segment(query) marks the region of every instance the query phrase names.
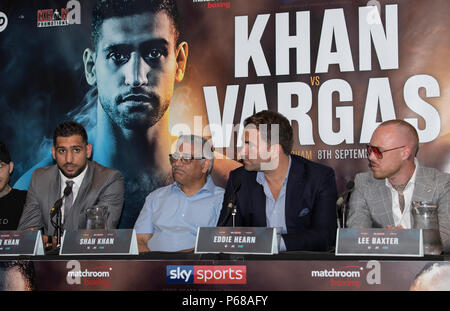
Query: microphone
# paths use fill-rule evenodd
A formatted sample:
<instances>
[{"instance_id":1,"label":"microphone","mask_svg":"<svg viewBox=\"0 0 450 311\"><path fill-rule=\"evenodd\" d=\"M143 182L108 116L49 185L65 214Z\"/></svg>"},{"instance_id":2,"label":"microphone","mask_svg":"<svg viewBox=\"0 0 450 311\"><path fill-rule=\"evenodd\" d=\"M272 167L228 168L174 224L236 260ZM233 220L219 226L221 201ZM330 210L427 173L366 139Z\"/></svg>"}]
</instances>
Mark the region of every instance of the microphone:
<instances>
[{"instance_id":1,"label":"microphone","mask_svg":"<svg viewBox=\"0 0 450 311\"><path fill-rule=\"evenodd\" d=\"M337 222L338 228L341 228L340 221L340 214L342 214L342 228L345 228L346 220L346 209L347 203L353 190L354 186L355 185L353 180L351 180L347 182L346 187L347 190L342 193L339 197L336 203L337 208L336 210L337 218Z\"/></svg>"},{"instance_id":2,"label":"microphone","mask_svg":"<svg viewBox=\"0 0 450 311\"><path fill-rule=\"evenodd\" d=\"M50 213L50 221L54 228L54 232L56 232L57 246L58 249L60 247L62 231L63 231L62 222L61 218L62 216L60 212L62 207L63 201L64 198L68 196L72 193L72 185L67 184L63 192L63 196L55 202L53 207L51 208ZM53 219L56 214L56 221Z\"/></svg>"},{"instance_id":3,"label":"microphone","mask_svg":"<svg viewBox=\"0 0 450 311\"><path fill-rule=\"evenodd\" d=\"M234 188L229 200L227 207L230 208L234 205L236 199L236 195L240 188L241 184L241 180L242 179L238 178L234 180Z\"/></svg>"},{"instance_id":4,"label":"microphone","mask_svg":"<svg viewBox=\"0 0 450 311\"><path fill-rule=\"evenodd\" d=\"M235 204L236 199L236 195L240 188L242 182L240 178L235 178L233 181L234 187L232 192L229 198L227 206L227 211L228 209L227 215L224 219L219 225L219 227L223 226L227 221L232 213L233 207Z\"/></svg>"},{"instance_id":5,"label":"microphone","mask_svg":"<svg viewBox=\"0 0 450 311\"><path fill-rule=\"evenodd\" d=\"M336 204L339 208L342 207L343 204L347 202L354 187L354 182L355 181L351 180L347 182L346 187L347 190L345 191L341 194L336 202Z\"/></svg>"},{"instance_id":6,"label":"microphone","mask_svg":"<svg viewBox=\"0 0 450 311\"><path fill-rule=\"evenodd\" d=\"M62 197L55 202L54 205L50 211L50 218L53 218L56 213L61 209L64 197L65 197L69 196L72 192L72 187L70 187L66 186L63 193L63 197Z\"/></svg>"},{"instance_id":7,"label":"microphone","mask_svg":"<svg viewBox=\"0 0 450 311\"><path fill-rule=\"evenodd\" d=\"M51 208L50 213L50 218L53 218L57 212L61 209L63 201L63 198L65 197L63 197L59 199L55 202L53 207Z\"/></svg>"}]
</instances>

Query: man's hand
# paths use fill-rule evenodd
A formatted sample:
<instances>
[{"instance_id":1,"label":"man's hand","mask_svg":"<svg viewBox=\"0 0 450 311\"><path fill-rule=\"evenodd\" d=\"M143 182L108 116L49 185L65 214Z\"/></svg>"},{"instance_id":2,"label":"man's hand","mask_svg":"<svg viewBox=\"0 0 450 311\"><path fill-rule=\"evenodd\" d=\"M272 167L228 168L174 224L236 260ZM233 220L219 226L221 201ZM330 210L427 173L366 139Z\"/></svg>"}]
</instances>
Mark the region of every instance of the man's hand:
<instances>
[{"instance_id":1,"label":"man's hand","mask_svg":"<svg viewBox=\"0 0 450 311\"><path fill-rule=\"evenodd\" d=\"M187 253L194 252L195 249L193 248L189 248L191 249L180 250L179 252Z\"/></svg>"},{"instance_id":2,"label":"man's hand","mask_svg":"<svg viewBox=\"0 0 450 311\"><path fill-rule=\"evenodd\" d=\"M405 229L403 226L399 225L395 226L387 225L387 228L390 229Z\"/></svg>"},{"instance_id":3,"label":"man's hand","mask_svg":"<svg viewBox=\"0 0 450 311\"><path fill-rule=\"evenodd\" d=\"M136 234L137 238L138 248L139 253L150 252L150 250L147 245L148 241L151 239L152 235L153 234Z\"/></svg>"},{"instance_id":4,"label":"man's hand","mask_svg":"<svg viewBox=\"0 0 450 311\"><path fill-rule=\"evenodd\" d=\"M42 235L43 243L45 249L54 248L57 246L57 237L53 235L51 241L48 240L49 236L45 235Z\"/></svg>"}]
</instances>

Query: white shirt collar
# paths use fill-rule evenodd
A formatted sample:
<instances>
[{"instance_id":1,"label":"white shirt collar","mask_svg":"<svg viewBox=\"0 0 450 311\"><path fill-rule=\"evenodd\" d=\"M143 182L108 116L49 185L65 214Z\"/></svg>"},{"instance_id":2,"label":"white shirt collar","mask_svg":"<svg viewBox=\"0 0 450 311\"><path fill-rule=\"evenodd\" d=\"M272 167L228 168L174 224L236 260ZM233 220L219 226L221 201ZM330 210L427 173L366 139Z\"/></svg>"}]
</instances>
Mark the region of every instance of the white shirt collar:
<instances>
[{"instance_id":1,"label":"white shirt collar","mask_svg":"<svg viewBox=\"0 0 450 311\"><path fill-rule=\"evenodd\" d=\"M256 180L259 184L264 185L266 182L265 176L263 171L258 171L257 173ZM290 172L291 164L291 155L289 155L289 160L288 169L285 177L282 184L283 185L287 184L288 178Z\"/></svg>"},{"instance_id":2,"label":"white shirt collar","mask_svg":"<svg viewBox=\"0 0 450 311\"><path fill-rule=\"evenodd\" d=\"M409 180L406 186L405 187L405 191L407 190L415 184L416 175L417 171L418 163L419 165L417 158L414 158L415 169L413 174ZM387 187L394 191L395 191L388 179L389 178L385 178L385 182Z\"/></svg>"},{"instance_id":3,"label":"white shirt collar","mask_svg":"<svg viewBox=\"0 0 450 311\"><path fill-rule=\"evenodd\" d=\"M402 214L399 203L398 198L398 193L392 186L386 177L386 185L391 192L392 202L392 210L394 221L395 226L401 225L404 229L409 229L412 227L410 207L415 186L416 176L418 165L418 161L415 157L414 161L415 165L415 169L413 174L407 184L403 192L405 201L405 208Z\"/></svg>"},{"instance_id":4,"label":"white shirt collar","mask_svg":"<svg viewBox=\"0 0 450 311\"><path fill-rule=\"evenodd\" d=\"M60 196L63 197L64 195L64 190L66 186L66 181L71 180L74 182L73 187L72 185L73 201L74 203L76 199L80 188L87 171L88 165L89 164L87 164L84 170L76 177L72 179L67 178L61 171L59 172L61 177L61 187ZM65 210L63 207L61 210L62 214L62 218L65 223ZM65 205L65 197L64 199L64 207Z\"/></svg>"},{"instance_id":5,"label":"white shirt collar","mask_svg":"<svg viewBox=\"0 0 450 311\"><path fill-rule=\"evenodd\" d=\"M63 191L65 187L66 181L71 180L74 182L74 187L75 185L78 189L80 187L85 176L87 171L88 165L89 164L87 164L84 170L76 177L72 179L67 178L61 171L59 172L61 177L61 179L62 191Z\"/></svg>"}]
</instances>

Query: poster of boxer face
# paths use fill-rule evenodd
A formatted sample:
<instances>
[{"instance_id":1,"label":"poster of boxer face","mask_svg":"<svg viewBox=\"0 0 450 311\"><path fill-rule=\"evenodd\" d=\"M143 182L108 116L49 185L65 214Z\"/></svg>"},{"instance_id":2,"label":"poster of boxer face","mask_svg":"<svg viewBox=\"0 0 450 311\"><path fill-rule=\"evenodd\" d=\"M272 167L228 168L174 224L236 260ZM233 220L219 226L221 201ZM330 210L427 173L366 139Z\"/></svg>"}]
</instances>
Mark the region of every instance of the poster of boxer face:
<instances>
[{"instance_id":1,"label":"poster of boxer face","mask_svg":"<svg viewBox=\"0 0 450 311\"><path fill-rule=\"evenodd\" d=\"M0 5L0 140L7 143L15 163L11 184L20 189L27 189L34 168L54 164L50 151L54 127L64 120L74 120L84 124L93 148L92 160L120 170L125 176L126 196L120 227L131 228L150 191L173 181L168 156L174 138L187 129L194 134L210 137L217 152L235 160L241 141L238 125L255 112L268 109L280 112L290 120L294 130L293 153L334 168L339 190L343 191L348 180L353 179L355 174L369 169L365 147L378 124L389 119L402 119L413 125L419 133L420 147L417 157L422 164L450 172L450 133L449 91L450 19L450 5L447 0L434 0L412 3L406 0L334 0L258 0L248 1L226 0L214 1L186 0L153 5L150 1L109 1L45 0L35 1L3 0ZM224 187L227 174L216 182Z\"/></svg>"}]
</instances>

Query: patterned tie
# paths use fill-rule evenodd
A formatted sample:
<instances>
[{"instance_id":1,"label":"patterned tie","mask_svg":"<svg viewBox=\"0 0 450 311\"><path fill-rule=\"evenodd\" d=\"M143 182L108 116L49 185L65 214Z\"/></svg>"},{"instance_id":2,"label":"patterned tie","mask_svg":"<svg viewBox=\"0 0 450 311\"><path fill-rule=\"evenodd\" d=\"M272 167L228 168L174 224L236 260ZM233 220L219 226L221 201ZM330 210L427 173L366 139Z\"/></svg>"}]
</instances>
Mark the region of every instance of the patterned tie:
<instances>
[{"instance_id":1,"label":"patterned tie","mask_svg":"<svg viewBox=\"0 0 450 311\"><path fill-rule=\"evenodd\" d=\"M73 194L72 187L74 183L73 181L69 180L67 181L66 182L66 188L64 189L65 201L64 207L65 219L66 219L71 207L72 207L73 201Z\"/></svg>"},{"instance_id":2,"label":"patterned tie","mask_svg":"<svg viewBox=\"0 0 450 311\"><path fill-rule=\"evenodd\" d=\"M404 194L403 196L403 191L399 191L398 193L399 197L399 203L401 212L403 215L405 205Z\"/></svg>"},{"instance_id":3,"label":"patterned tie","mask_svg":"<svg viewBox=\"0 0 450 311\"><path fill-rule=\"evenodd\" d=\"M403 192L406 187L407 183L406 184L398 185L392 185L394 189L398 192L399 204L402 215L405 207L405 203L404 196Z\"/></svg>"}]
</instances>

